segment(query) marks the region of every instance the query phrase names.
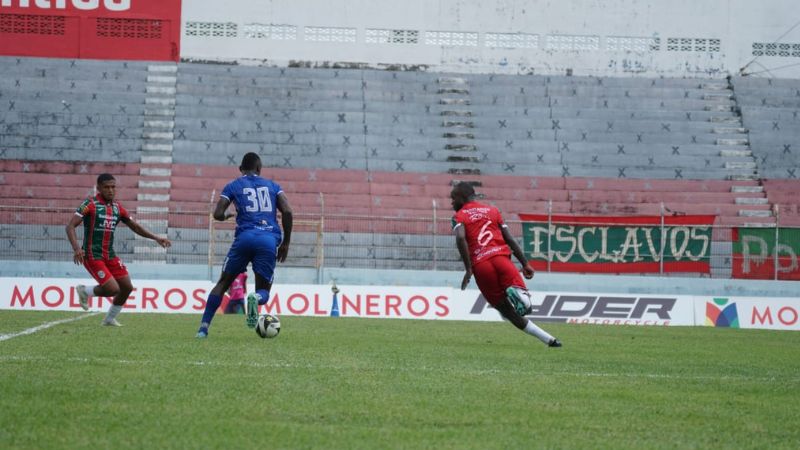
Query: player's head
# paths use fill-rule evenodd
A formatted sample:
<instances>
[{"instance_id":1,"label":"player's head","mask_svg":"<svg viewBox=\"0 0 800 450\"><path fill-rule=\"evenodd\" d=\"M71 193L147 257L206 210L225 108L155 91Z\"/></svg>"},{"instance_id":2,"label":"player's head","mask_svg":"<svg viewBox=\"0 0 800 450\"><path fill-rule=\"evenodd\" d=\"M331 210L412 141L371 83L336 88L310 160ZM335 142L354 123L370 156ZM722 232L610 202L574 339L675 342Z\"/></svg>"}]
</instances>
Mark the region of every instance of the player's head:
<instances>
[{"instance_id":1,"label":"player's head","mask_svg":"<svg viewBox=\"0 0 800 450\"><path fill-rule=\"evenodd\" d=\"M116 190L116 181L113 175L106 173L101 173L97 178L97 190L104 200L108 201L112 201L114 199Z\"/></svg>"},{"instance_id":2,"label":"player's head","mask_svg":"<svg viewBox=\"0 0 800 450\"><path fill-rule=\"evenodd\" d=\"M473 187L470 183L464 182L458 182L453 188L450 194L451 203L455 211L459 211L464 205L475 197L475 192Z\"/></svg>"},{"instance_id":3,"label":"player's head","mask_svg":"<svg viewBox=\"0 0 800 450\"><path fill-rule=\"evenodd\" d=\"M239 168L242 173L253 173L260 174L260 172L262 165L260 157L256 153L252 152L248 152L243 156L241 164Z\"/></svg>"}]
</instances>

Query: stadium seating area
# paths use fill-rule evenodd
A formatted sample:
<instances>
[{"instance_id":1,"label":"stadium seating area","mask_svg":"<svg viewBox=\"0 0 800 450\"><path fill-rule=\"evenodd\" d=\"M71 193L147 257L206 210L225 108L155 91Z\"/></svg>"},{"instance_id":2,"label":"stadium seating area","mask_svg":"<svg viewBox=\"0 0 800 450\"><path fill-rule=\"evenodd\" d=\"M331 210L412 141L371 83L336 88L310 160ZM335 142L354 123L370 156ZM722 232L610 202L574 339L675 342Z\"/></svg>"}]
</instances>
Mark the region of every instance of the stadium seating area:
<instances>
[{"instance_id":1,"label":"stadium seating area","mask_svg":"<svg viewBox=\"0 0 800 450\"><path fill-rule=\"evenodd\" d=\"M449 190L454 179L476 182L479 192L513 219L520 213L613 215L660 214L662 202L667 214L717 214L718 225L775 224L774 208L777 204L782 225L800 225L797 191L800 87L797 81L738 78L725 80L466 75L368 70L273 68L199 64L155 65L147 63L15 58L0 58L0 211L4 259L34 259L54 250L70 257L62 231L67 215L92 188L95 175L105 170L118 175L121 201L152 230L168 234L175 244L168 254L123 231L118 238L120 253L151 262L202 264L208 260L209 206L226 181L236 176L241 154L256 150L268 165L267 173L282 184L301 219L291 264L310 267L318 259L318 239L325 243L325 264L338 267L417 268L459 268L449 231ZM232 236L230 227L218 227L211 252L220 261ZM318 234L319 220L324 212L324 236ZM39 255L29 258L20 249Z\"/></svg>"}]
</instances>

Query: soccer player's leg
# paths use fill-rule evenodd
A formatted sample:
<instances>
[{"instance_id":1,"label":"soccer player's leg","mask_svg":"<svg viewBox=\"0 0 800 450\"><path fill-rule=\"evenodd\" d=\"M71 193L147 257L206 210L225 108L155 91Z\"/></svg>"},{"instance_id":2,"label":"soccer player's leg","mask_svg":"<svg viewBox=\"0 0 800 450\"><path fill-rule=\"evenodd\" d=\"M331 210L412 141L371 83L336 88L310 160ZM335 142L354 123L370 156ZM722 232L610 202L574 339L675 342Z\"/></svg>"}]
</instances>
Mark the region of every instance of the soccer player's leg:
<instances>
[{"instance_id":1,"label":"soccer player's leg","mask_svg":"<svg viewBox=\"0 0 800 450\"><path fill-rule=\"evenodd\" d=\"M210 326L214 316L221 305L223 293L228 290L238 274L245 270L247 265L249 256L246 244L245 246L237 236L234 240L223 264L221 275L217 283L210 292L207 298L206 304L196 338L207 338Z\"/></svg>"},{"instance_id":2,"label":"soccer player's leg","mask_svg":"<svg viewBox=\"0 0 800 450\"><path fill-rule=\"evenodd\" d=\"M107 290L113 292L115 289L117 293L109 296L113 296L113 301L104 319L101 324L105 326L113 326L117 327L122 326L117 320L117 318L129 296L133 288L130 276L127 275L114 279L117 285L116 289L109 285ZM106 288L106 284L102 287Z\"/></svg>"},{"instance_id":3,"label":"soccer player's leg","mask_svg":"<svg viewBox=\"0 0 800 450\"><path fill-rule=\"evenodd\" d=\"M502 257L496 257L491 259L491 263L495 266L500 285L503 287L506 297L520 316L525 316L531 313L532 307L531 296L520 273L510 258Z\"/></svg>"},{"instance_id":4,"label":"soccer player's leg","mask_svg":"<svg viewBox=\"0 0 800 450\"><path fill-rule=\"evenodd\" d=\"M106 295L104 285L114 278L111 271L106 265L105 261L85 258L84 262L84 266L88 272L97 283L97 286L87 286L80 284L76 285L75 289L78 296L80 306L85 310L89 310L89 297Z\"/></svg>"},{"instance_id":5,"label":"soccer player's leg","mask_svg":"<svg viewBox=\"0 0 800 450\"><path fill-rule=\"evenodd\" d=\"M266 233L261 233L256 244L252 262L256 281L256 288L255 292L249 294L247 298L247 309L248 317L251 310L251 305L255 305L255 315L252 327L255 327L255 320L257 320L258 311L258 307L267 303L269 299L269 291L271 288L276 264L277 252L277 236Z\"/></svg>"},{"instance_id":6,"label":"soccer player's leg","mask_svg":"<svg viewBox=\"0 0 800 450\"><path fill-rule=\"evenodd\" d=\"M508 320L520 330L537 338L544 343L552 347L561 347L560 341L525 317L532 307L530 303L526 306L524 299L520 298L514 301L513 296L508 294L525 295L528 291L523 288L525 285L516 266L506 257L495 257L490 260L496 271L499 284L503 290L504 294L502 300L495 294L492 305Z\"/></svg>"},{"instance_id":7,"label":"soccer player's leg","mask_svg":"<svg viewBox=\"0 0 800 450\"><path fill-rule=\"evenodd\" d=\"M269 233L260 233L257 240L254 244L255 249L252 262L256 281L256 290L248 295L247 300L246 312L248 316L248 326L254 327L258 316L258 308L268 302L277 256L277 236ZM252 326L250 324L252 310L255 314L252 318Z\"/></svg>"}]
</instances>

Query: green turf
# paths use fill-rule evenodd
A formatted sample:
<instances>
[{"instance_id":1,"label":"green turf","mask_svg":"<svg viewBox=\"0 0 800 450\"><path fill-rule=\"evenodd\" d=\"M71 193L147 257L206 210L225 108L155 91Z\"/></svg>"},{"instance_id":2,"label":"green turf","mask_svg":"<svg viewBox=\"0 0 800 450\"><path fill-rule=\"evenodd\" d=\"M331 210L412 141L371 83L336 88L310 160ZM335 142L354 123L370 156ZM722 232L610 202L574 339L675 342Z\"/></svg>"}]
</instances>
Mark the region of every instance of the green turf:
<instances>
[{"instance_id":1,"label":"green turf","mask_svg":"<svg viewBox=\"0 0 800 450\"><path fill-rule=\"evenodd\" d=\"M208 341L193 338L199 315L121 314L122 328L99 327L100 316L62 324L33 334L0 341L0 448L476 448L800 448L800 333L699 328L648 328L543 324L565 342L562 349L550 349L505 323L282 317L283 332L274 340L262 340L243 325L243 316L217 316ZM74 314L0 311L0 333L11 333Z\"/></svg>"}]
</instances>

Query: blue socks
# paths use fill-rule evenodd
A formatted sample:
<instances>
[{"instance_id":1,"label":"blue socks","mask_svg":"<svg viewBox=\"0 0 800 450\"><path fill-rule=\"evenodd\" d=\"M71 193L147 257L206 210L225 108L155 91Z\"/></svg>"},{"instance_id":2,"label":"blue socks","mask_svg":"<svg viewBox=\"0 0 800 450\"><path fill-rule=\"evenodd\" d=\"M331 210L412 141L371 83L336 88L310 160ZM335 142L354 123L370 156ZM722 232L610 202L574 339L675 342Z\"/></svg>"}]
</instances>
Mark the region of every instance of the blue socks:
<instances>
[{"instance_id":1,"label":"blue socks","mask_svg":"<svg viewBox=\"0 0 800 450\"><path fill-rule=\"evenodd\" d=\"M260 296L260 300L258 301L259 305L263 305L267 303L269 299L269 291L265 289L259 289L254 292Z\"/></svg>"},{"instance_id":2,"label":"blue socks","mask_svg":"<svg viewBox=\"0 0 800 450\"><path fill-rule=\"evenodd\" d=\"M209 294L207 302L202 318L200 326L200 330L207 330L217 310L220 306L222 301L222 296Z\"/></svg>"}]
</instances>

